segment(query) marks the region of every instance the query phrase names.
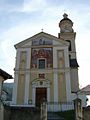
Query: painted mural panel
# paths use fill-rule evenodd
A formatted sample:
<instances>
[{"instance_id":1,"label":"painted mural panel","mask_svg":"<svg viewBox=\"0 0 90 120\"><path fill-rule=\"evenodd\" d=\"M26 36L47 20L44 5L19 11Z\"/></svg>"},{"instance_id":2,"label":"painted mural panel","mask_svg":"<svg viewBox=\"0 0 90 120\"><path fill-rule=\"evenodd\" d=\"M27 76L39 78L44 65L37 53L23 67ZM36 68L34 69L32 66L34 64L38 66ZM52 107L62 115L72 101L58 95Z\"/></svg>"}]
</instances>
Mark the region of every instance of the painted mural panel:
<instances>
[{"instance_id":1,"label":"painted mural panel","mask_svg":"<svg viewBox=\"0 0 90 120\"><path fill-rule=\"evenodd\" d=\"M37 39L32 41L32 45L52 45L52 40L47 40L49 39L40 38L42 39Z\"/></svg>"},{"instance_id":2,"label":"painted mural panel","mask_svg":"<svg viewBox=\"0 0 90 120\"><path fill-rule=\"evenodd\" d=\"M52 48L32 48L31 57L32 58L31 63L31 68L45 69L46 68L52 68L53 64L53 52Z\"/></svg>"},{"instance_id":3,"label":"painted mural panel","mask_svg":"<svg viewBox=\"0 0 90 120\"><path fill-rule=\"evenodd\" d=\"M60 68L64 68L64 51L63 50L59 50L58 53L58 67Z\"/></svg>"},{"instance_id":4,"label":"painted mural panel","mask_svg":"<svg viewBox=\"0 0 90 120\"><path fill-rule=\"evenodd\" d=\"M27 53L26 51L21 51L20 56L20 67L21 69L25 69L26 65L26 61Z\"/></svg>"}]
</instances>

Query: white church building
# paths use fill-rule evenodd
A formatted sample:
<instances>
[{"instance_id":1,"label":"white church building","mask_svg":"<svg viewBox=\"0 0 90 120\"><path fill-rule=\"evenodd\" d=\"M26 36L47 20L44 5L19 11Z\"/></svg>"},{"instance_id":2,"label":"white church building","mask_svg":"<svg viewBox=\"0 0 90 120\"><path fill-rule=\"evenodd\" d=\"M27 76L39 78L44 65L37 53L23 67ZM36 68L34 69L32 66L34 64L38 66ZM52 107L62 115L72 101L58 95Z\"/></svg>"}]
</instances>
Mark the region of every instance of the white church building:
<instances>
[{"instance_id":1,"label":"white church building","mask_svg":"<svg viewBox=\"0 0 90 120\"><path fill-rule=\"evenodd\" d=\"M69 19L67 14L64 14L62 19L59 23L60 31L58 34L58 37L52 35L44 32L43 31L15 45L16 51L16 58L14 82L13 94L12 103L13 106L37 106L42 103L43 99L47 101L47 103L53 103L48 105L50 106L54 105L58 110L57 106L58 105L62 103L66 103L73 102L73 100L77 97L75 93L80 90L79 89L78 68L79 66L77 62L76 49L75 41L76 33L73 28L73 22ZM87 105L86 104L86 99L85 95L79 95L79 96L82 100L83 106Z\"/></svg>"}]
</instances>

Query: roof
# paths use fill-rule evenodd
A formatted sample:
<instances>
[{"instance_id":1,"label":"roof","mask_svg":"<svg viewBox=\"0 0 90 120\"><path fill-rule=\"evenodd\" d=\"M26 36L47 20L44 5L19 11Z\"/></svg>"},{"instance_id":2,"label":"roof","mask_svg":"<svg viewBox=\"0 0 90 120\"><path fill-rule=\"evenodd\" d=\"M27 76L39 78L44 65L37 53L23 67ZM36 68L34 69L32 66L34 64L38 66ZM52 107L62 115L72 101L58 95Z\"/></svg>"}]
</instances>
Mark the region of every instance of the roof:
<instances>
[{"instance_id":1,"label":"roof","mask_svg":"<svg viewBox=\"0 0 90 120\"><path fill-rule=\"evenodd\" d=\"M33 41L32 40L37 38L38 37L42 37L42 36L56 40L60 42L60 40L63 44L67 44L68 46L68 42L63 40L63 38L59 38L50 34L43 32L39 32L41 33L38 33L34 35L33 36L26 39L20 42L15 45L14 45L16 49L21 46L29 42L29 41Z\"/></svg>"},{"instance_id":2,"label":"roof","mask_svg":"<svg viewBox=\"0 0 90 120\"><path fill-rule=\"evenodd\" d=\"M70 66L71 68L75 68L79 67L79 66L76 59L70 59Z\"/></svg>"},{"instance_id":3,"label":"roof","mask_svg":"<svg viewBox=\"0 0 90 120\"><path fill-rule=\"evenodd\" d=\"M64 12L63 19L59 22L61 23L63 21L67 20L71 22L73 26L73 22L69 19L67 14L65 13Z\"/></svg>"},{"instance_id":4,"label":"roof","mask_svg":"<svg viewBox=\"0 0 90 120\"><path fill-rule=\"evenodd\" d=\"M80 92L81 93L85 93L86 95L90 95L90 85L87 85L87 86L81 89Z\"/></svg>"},{"instance_id":5,"label":"roof","mask_svg":"<svg viewBox=\"0 0 90 120\"><path fill-rule=\"evenodd\" d=\"M3 70L1 68L0 71L0 76L1 76L5 79L3 80L9 79L13 79L13 77L9 74Z\"/></svg>"},{"instance_id":6,"label":"roof","mask_svg":"<svg viewBox=\"0 0 90 120\"><path fill-rule=\"evenodd\" d=\"M63 20L67 20L70 21L72 24L73 22L68 18L64 18L59 22L65 21Z\"/></svg>"}]
</instances>

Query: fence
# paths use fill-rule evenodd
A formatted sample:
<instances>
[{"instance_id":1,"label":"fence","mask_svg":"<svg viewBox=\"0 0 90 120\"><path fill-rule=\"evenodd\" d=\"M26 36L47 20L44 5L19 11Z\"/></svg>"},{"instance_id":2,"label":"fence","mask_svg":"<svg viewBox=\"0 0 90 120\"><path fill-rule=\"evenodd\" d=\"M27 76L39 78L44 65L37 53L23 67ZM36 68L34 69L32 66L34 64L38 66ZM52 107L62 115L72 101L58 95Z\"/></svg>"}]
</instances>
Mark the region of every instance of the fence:
<instances>
[{"instance_id":1,"label":"fence","mask_svg":"<svg viewBox=\"0 0 90 120\"><path fill-rule=\"evenodd\" d=\"M47 105L47 110L52 112L61 111L73 110L74 108L74 103L72 102L48 102Z\"/></svg>"},{"instance_id":2,"label":"fence","mask_svg":"<svg viewBox=\"0 0 90 120\"><path fill-rule=\"evenodd\" d=\"M57 111L61 111L74 110L74 102L72 101L68 102L46 102L47 106L47 111L56 112ZM28 104L31 106L37 106L35 105L31 102ZM40 103L39 102L39 104L40 104Z\"/></svg>"}]
</instances>

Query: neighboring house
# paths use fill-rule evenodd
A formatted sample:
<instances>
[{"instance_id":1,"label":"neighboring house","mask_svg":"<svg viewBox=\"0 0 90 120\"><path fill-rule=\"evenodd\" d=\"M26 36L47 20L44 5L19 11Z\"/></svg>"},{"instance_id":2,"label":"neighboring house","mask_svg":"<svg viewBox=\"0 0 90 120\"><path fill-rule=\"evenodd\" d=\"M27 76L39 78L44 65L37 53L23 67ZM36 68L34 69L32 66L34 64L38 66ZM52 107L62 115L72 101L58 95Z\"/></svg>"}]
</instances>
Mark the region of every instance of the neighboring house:
<instances>
[{"instance_id":1,"label":"neighboring house","mask_svg":"<svg viewBox=\"0 0 90 120\"><path fill-rule=\"evenodd\" d=\"M42 103L43 100L45 100L49 103L52 103L55 109L57 109L57 105L59 105L59 103L72 102L75 97L76 97L74 93L75 93L80 90L79 89L78 70L79 66L77 62L76 51L76 47L75 42L76 32L74 32L73 27L73 22L69 19L67 14L63 14L63 19L59 22L60 32L59 34L58 32L58 37L52 35L44 32L43 31L19 43L15 45L16 51L16 59L14 85L12 103L12 105L17 106L36 106ZM80 95L81 98L84 106L86 105L86 99L85 95Z\"/></svg>"},{"instance_id":2,"label":"neighboring house","mask_svg":"<svg viewBox=\"0 0 90 120\"><path fill-rule=\"evenodd\" d=\"M86 86L80 90L81 95L83 93L87 95L90 95L90 85L88 85Z\"/></svg>"},{"instance_id":3,"label":"neighboring house","mask_svg":"<svg viewBox=\"0 0 90 120\"><path fill-rule=\"evenodd\" d=\"M6 100L6 98L7 92L5 91L3 91L3 82L8 79L13 79L13 77L6 72L4 70L0 69L0 120L4 120L4 107L2 103L4 103L2 102Z\"/></svg>"},{"instance_id":4,"label":"neighboring house","mask_svg":"<svg viewBox=\"0 0 90 120\"><path fill-rule=\"evenodd\" d=\"M87 105L89 105L90 106L90 85L88 85L86 86L79 91L78 94L83 94L87 95L88 99L87 97ZM88 108L90 109L90 107Z\"/></svg>"},{"instance_id":5,"label":"neighboring house","mask_svg":"<svg viewBox=\"0 0 90 120\"><path fill-rule=\"evenodd\" d=\"M0 97L1 99L2 91L4 89L2 89L4 81L8 79L13 79L13 77L6 72L4 70L0 69Z\"/></svg>"},{"instance_id":6,"label":"neighboring house","mask_svg":"<svg viewBox=\"0 0 90 120\"><path fill-rule=\"evenodd\" d=\"M3 88L2 97L7 99L4 100L6 101L12 101L12 97L13 87L13 83L4 83L3 86L2 90Z\"/></svg>"}]
</instances>

